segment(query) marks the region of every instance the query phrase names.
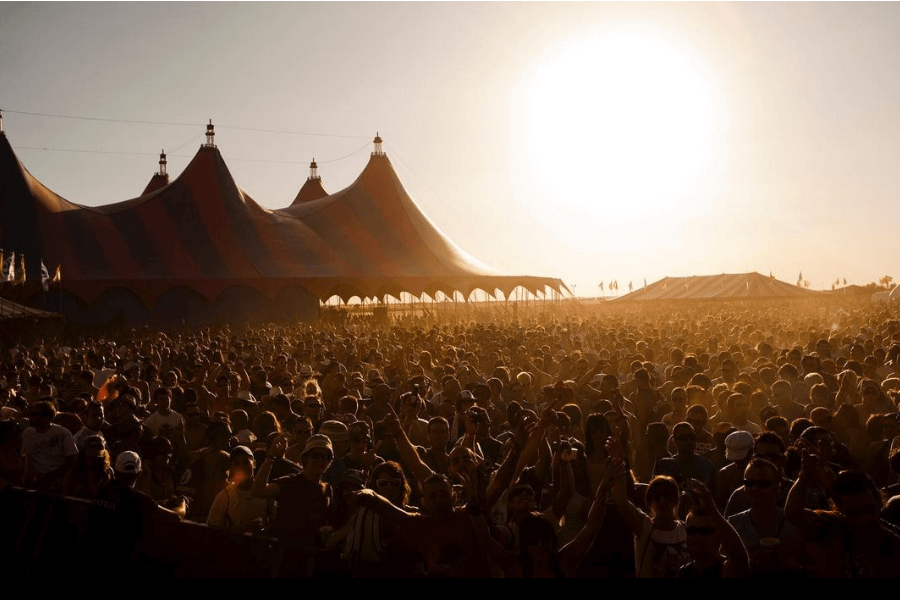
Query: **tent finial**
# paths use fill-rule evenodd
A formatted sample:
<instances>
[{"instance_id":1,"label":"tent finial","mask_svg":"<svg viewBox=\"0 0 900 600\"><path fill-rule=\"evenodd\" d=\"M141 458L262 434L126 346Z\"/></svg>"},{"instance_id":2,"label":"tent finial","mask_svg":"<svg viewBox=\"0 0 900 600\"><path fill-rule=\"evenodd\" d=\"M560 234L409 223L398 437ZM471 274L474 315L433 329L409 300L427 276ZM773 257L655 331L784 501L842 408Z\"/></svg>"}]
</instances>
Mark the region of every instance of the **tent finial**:
<instances>
[{"instance_id":1,"label":"tent finial","mask_svg":"<svg viewBox=\"0 0 900 600\"><path fill-rule=\"evenodd\" d=\"M383 141L378 132L376 132L376 136L374 139L374 150L372 154L374 156L384 156L384 153L382 145Z\"/></svg>"},{"instance_id":2,"label":"tent finial","mask_svg":"<svg viewBox=\"0 0 900 600\"><path fill-rule=\"evenodd\" d=\"M166 176L166 168L167 162L166 155L163 148L160 153L159 162L159 170L158 175L162 176Z\"/></svg>"},{"instance_id":3,"label":"tent finial","mask_svg":"<svg viewBox=\"0 0 900 600\"><path fill-rule=\"evenodd\" d=\"M307 180L319 180L320 178L317 172L317 164L314 158L310 164L310 174Z\"/></svg>"},{"instance_id":4,"label":"tent finial","mask_svg":"<svg viewBox=\"0 0 900 600\"><path fill-rule=\"evenodd\" d=\"M214 126L211 119L206 128L206 142L205 147L210 148L215 148L214 138L215 136Z\"/></svg>"}]
</instances>

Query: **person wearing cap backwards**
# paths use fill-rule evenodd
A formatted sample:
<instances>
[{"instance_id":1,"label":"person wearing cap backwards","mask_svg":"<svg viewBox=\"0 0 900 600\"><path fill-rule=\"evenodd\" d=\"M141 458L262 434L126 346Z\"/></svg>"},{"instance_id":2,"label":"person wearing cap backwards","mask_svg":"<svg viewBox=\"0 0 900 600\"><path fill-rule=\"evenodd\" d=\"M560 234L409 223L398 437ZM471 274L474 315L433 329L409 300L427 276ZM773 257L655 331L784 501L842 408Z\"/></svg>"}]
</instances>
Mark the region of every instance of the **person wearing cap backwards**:
<instances>
[{"instance_id":1,"label":"person wearing cap backwards","mask_svg":"<svg viewBox=\"0 0 900 600\"><path fill-rule=\"evenodd\" d=\"M176 522L186 517L187 505L184 497L176 496L164 506L157 503L148 495L133 488L142 471L141 457L134 451L126 451L119 454L115 462L115 477L108 485L101 489L93 500L89 520L88 546L104 559L105 567L140 564L142 547L152 536L152 527L155 522ZM96 545L92 549L91 542Z\"/></svg>"},{"instance_id":2,"label":"person wearing cap backwards","mask_svg":"<svg viewBox=\"0 0 900 600\"><path fill-rule=\"evenodd\" d=\"M327 436L317 434L310 436L301 455L302 472L281 477L269 482L269 477L274 461L283 457L288 443L287 436L279 436L272 444L265 459L255 477L252 488L252 496L278 502L278 509L275 518L268 530L270 534L300 550L309 551L321 545L319 532L321 528L331 524L333 508L333 490L323 477L334 457L331 441Z\"/></svg>"},{"instance_id":3,"label":"person wearing cap backwards","mask_svg":"<svg viewBox=\"0 0 900 600\"><path fill-rule=\"evenodd\" d=\"M734 431L725 437L725 460L732 461L718 471L714 493L717 506L723 511L732 493L742 485L745 469L752 456L752 452L754 445L754 436L745 431Z\"/></svg>"}]
</instances>

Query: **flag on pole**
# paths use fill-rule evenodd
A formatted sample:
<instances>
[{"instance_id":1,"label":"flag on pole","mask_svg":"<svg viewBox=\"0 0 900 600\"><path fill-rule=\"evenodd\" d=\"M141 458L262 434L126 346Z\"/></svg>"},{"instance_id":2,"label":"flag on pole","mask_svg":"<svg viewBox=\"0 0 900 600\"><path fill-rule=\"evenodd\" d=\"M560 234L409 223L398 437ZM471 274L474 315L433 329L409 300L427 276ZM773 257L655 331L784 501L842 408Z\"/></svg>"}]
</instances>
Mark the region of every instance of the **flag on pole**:
<instances>
[{"instance_id":1,"label":"flag on pole","mask_svg":"<svg viewBox=\"0 0 900 600\"><path fill-rule=\"evenodd\" d=\"M632 292L633 290L633 283L631 280L628 285L629 285L629 292Z\"/></svg>"},{"instance_id":2,"label":"flag on pole","mask_svg":"<svg viewBox=\"0 0 900 600\"><path fill-rule=\"evenodd\" d=\"M647 286L647 282L645 277L644 279L644 288L648 287Z\"/></svg>"},{"instance_id":3,"label":"flag on pole","mask_svg":"<svg viewBox=\"0 0 900 600\"><path fill-rule=\"evenodd\" d=\"M45 265L41 259L41 282L44 293L45 292L49 291L50 277L49 273Z\"/></svg>"},{"instance_id":4,"label":"flag on pole","mask_svg":"<svg viewBox=\"0 0 900 600\"><path fill-rule=\"evenodd\" d=\"M600 282L599 285L601 292L604 291L604 286L603 282Z\"/></svg>"},{"instance_id":5,"label":"flag on pole","mask_svg":"<svg viewBox=\"0 0 900 600\"><path fill-rule=\"evenodd\" d=\"M0 273L0 281L5 282L12 282L15 278L15 252L11 252L10 255L5 257L2 269L2 273Z\"/></svg>"},{"instance_id":6,"label":"flag on pole","mask_svg":"<svg viewBox=\"0 0 900 600\"><path fill-rule=\"evenodd\" d=\"M26 281L25 263L25 259L24 254L20 254L19 257L20 261L19 270L16 274L15 279L15 285L23 285Z\"/></svg>"}]
</instances>

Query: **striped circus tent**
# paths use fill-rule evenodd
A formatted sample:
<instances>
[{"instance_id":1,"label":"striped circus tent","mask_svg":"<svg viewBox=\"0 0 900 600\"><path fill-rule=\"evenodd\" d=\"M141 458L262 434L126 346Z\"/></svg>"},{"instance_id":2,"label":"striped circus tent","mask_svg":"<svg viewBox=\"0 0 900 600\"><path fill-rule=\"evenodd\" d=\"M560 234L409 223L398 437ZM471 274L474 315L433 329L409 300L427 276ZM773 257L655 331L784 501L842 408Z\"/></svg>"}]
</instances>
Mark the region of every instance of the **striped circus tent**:
<instances>
[{"instance_id":1,"label":"striped circus tent","mask_svg":"<svg viewBox=\"0 0 900 600\"><path fill-rule=\"evenodd\" d=\"M161 156L161 170L140 197L92 208L67 201L32 176L16 157L4 133L0 132L0 247L34 258L26 264L28 282L40 282L40 260L52 270L61 265L61 308L74 320L103 322L121 314L126 321L228 318L255 320L315 318L320 302L337 295L342 299L398 297L402 291L415 295L460 292L467 298L476 288L493 295L498 290L507 295L520 285L531 292L566 289L561 279L502 275L469 255L441 233L409 197L376 137L375 151L356 181L343 190L328 196L317 177L308 180L290 207L274 211L261 206L236 184L211 135L179 176L169 183Z\"/></svg>"},{"instance_id":2,"label":"striped circus tent","mask_svg":"<svg viewBox=\"0 0 900 600\"><path fill-rule=\"evenodd\" d=\"M643 288L636 290L617 299L616 302L626 302L664 300L740 300L806 298L814 298L823 294L778 280L770 276L764 276L756 272L742 274L727 274L704 276L676 277L666 277Z\"/></svg>"}]
</instances>

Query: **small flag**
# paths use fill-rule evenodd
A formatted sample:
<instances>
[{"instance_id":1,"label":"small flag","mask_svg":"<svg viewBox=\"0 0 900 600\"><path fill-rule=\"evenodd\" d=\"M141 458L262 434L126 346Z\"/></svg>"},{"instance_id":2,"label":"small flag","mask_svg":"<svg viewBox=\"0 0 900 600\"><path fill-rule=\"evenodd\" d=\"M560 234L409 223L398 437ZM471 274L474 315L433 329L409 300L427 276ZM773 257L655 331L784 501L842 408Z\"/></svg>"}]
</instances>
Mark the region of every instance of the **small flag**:
<instances>
[{"instance_id":1,"label":"small flag","mask_svg":"<svg viewBox=\"0 0 900 600\"><path fill-rule=\"evenodd\" d=\"M843 285L845 286L847 285L847 281L846 278L843 278Z\"/></svg>"},{"instance_id":2,"label":"small flag","mask_svg":"<svg viewBox=\"0 0 900 600\"><path fill-rule=\"evenodd\" d=\"M630 281L628 285L629 287L629 292L632 292L633 290L633 283Z\"/></svg>"},{"instance_id":3,"label":"small flag","mask_svg":"<svg viewBox=\"0 0 900 600\"><path fill-rule=\"evenodd\" d=\"M647 286L647 282L645 277L644 279L644 288L648 287Z\"/></svg>"},{"instance_id":4,"label":"small flag","mask_svg":"<svg viewBox=\"0 0 900 600\"><path fill-rule=\"evenodd\" d=\"M601 292L604 291L604 286L603 282L600 282L599 285Z\"/></svg>"},{"instance_id":5,"label":"small flag","mask_svg":"<svg viewBox=\"0 0 900 600\"><path fill-rule=\"evenodd\" d=\"M49 289L50 278L49 273L45 265L41 259L41 282L44 293L45 291L46 293Z\"/></svg>"},{"instance_id":6,"label":"small flag","mask_svg":"<svg viewBox=\"0 0 900 600\"><path fill-rule=\"evenodd\" d=\"M52 279L52 283L59 283L61 280L61 265L58 265L56 269L55 273Z\"/></svg>"},{"instance_id":7,"label":"small flag","mask_svg":"<svg viewBox=\"0 0 900 600\"><path fill-rule=\"evenodd\" d=\"M23 253L19 255L20 260L19 271L15 275L15 285L23 285L26 281L25 262L25 258Z\"/></svg>"}]
</instances>

